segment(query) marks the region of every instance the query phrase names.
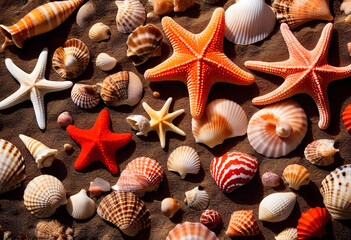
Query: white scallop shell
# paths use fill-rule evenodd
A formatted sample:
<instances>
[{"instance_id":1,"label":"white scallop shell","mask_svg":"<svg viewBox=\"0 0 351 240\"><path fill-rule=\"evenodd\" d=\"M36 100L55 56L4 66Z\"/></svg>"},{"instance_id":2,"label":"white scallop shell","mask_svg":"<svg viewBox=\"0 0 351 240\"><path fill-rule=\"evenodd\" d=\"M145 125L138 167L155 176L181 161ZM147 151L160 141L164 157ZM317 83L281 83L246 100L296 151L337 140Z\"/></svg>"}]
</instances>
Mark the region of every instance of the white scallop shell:
<instances>
[{"instance_id":1,"label":"white scallop shell","mask_svg":"<svg viewBox=\"0 0 351 240\"><path fill-rule=\"evenodd\" d=\"M295 228L288 228L284 230L276 236L275 235L275 240L298 240L298 238L297 229Z\"/></svg>"},{"instance_id":2,"label":"white scallop shell","mask_svg":"<svg viewBox=\"0 0 351 240\"><path fill-rule=\"evenodd\" d=\"M71 93L71 98L75 105L81 108L85 109L89 109L94 107L97 106L100 101L100 96L96 86L95 85L81 84L76 83L72 88Z\"/></svg>"},{"instance_id":3,"label":"white scallop shell","mask_svg":"<svg viewBox=\"0 0 351 240\"><path fill-rule=\"evenodd\" d=\"M108 71L112 69L116 66L117 61L116 58L112 57L109 55L105 53L101 53L97 56L96 61L96 66L100 68L100 69L104 71Z\"/></svg>"},{"instance_id":4,"label":"white scallop shell","mask_svg":"<svg viewBox=\"0 0 351 240\"><path fill-rule=\"evenodd\" d=\"M88 2L81 6L78 11L77 14L76 18L76 22L79 27L87 27L89 20L91 20L95 14L96 10L95 3L94 5L93 1L88 1Z\"/></svg>"},{"instance_id":5,"label":"white scallop shell","mask_svg":"<svg viewBox=\"0 0 351 240\"><path fill-rule=\"evenodd\" d=\"M170 155L168 159L167 166L169 171L174 171L179 173L182 179L184 179L185 178L187 174L198 174L198 173L200 169L200 161L199 157L197 153L193 148L186 146L183 146L176 148Z\"/></svg>"},{"instance_id":6,"label":"white scallop shell","mask_svg":"<svg viewBox=\"0 0 351 240\"><path fill-rule=\"evenodd\" d=\"M326 166L331 164L334 163L334 154L339 151L339 149L335 149L334 146L335 141L333 140L325 139L321 139L312 142L306 147L304 152L305 158L313 164L315 165L322 166Z\"/></svg>"},{"instance_id":7,"label":"white scallop shell","mask_svg":"<svg viewBox=\"0 0 351 240\"><path fill-rule=\"evenodd\" d=\"M118 10L116 18L117 30L122 33L129 33L141 25L143 25L146 19L146 14L145 9L141 2L138 0L126 0L122 1L115 1L116 6L117 4Z\"/></svg>"},{"instance_id":8,"label":"white scallop shell","mask_svg":"<svg viewBox=\"0 0 351 240\"><path fill-rule=\"evenodd\" d=\"M90 28L89 33L89 37L92 41L97 42L98 42L109 39L110 35L110 27L106 25L101 22L95 24Z\"/></svg>"},{"instance_id":9,"label":"white scallop shell","mask_svg":"<svg viewBox=\"0 0 351 240\"><path fill-rule=\"evenodd\" d=\"M284 193L274 193L267 196L262 200L259 206L259 219L263 221L274 222L279 222L284 220L288 218L292 211L294 207L296 200L296 196L294 193L290 192L286 192Z\"/></svg>"},{"instance_id":10,"label":"white scallop shell","mask_svg":"<svg viewBox=\"0 0 351 240\"><path fill-rule=\"evenodd\" d=\"M150 121L145 117L141 115L131 115L126 118L126 121L130 124L133 129L138 131L140 131L135 134L137 135L142 135L147 136L149 131L150 131Z\"/></svg>"},{"instance_id":11,"label":"white scallop shell","mask_svg":"<svg viewBox=\"0 0 351 240\"><path fill-rule=\"evenodd\" d=\"M68 200L66 206L67 211L71 217L72 216L74 219L78 219L80 220L89 218L94 215L94 214L96 210L96 206L94 200L93 200L87 196L87 194L86 190L82 189L79 193L76 194L71 196Z\"/></svg>"},{"instance_id":12,"label":"white scallop shell","mask_svg":"<svg viewBox=\"0 0 351 240\"><path fill-rule=\"evenodd\" d=\"M209 196L205 190L199 190L199 186L191 190L186 192L185 193L186 199L185 197L184 201L189 207L196 209L194 210L201 210L206 209L210 201Z\"/></svg>"},{"instance_id":13,"label":"white scallop shell","mask_svg":"<svg viewBox=\"0 0 351 240\"><path fill-rule=\"evenodd\" d=\"M166 198L162 200L161 205L161 210L162 214L169 218L172 218L179 209L180 208L180 204L174 199L172 198Z\"/></svg>"}]
</instances>

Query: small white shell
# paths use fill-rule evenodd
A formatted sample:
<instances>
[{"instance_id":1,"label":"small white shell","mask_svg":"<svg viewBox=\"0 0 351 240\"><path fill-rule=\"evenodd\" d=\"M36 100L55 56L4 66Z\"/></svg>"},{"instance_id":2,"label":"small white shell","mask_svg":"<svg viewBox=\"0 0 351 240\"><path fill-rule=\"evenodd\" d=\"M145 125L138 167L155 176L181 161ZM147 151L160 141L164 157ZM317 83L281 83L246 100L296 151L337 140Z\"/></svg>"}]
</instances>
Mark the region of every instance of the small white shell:
<instances>
[{"instance_id":1,"label":"small white shell","mask_svg":"<svg viewBox=\"0 0 351 240\"><path fill-rule=\"evenodd\" d=\"M71 98L75 105L81 108L85 109L89 109L94 107L97 106L100 101L99 91L98 93L97 88L95 85L81 84L76 83L72 88L71 93Z\"/></svg>"},{"instance_id":2,"label":"small white shell","mask_svg":"<svg viewBox=\"0 0 351 240\"><path fill-rule=\"evenodd\" d=\"M284 230L276 236L275 235L275 240L298 240L298 238L297 229L295 228L288 228Z\"/></svg>"},{"instance_id":3,"label":"small white shell","mask_svg":"<svg viewBox=\"0 0 351 240\"><path fill-rule=\"evenodd\" d=\"M171 198L166 198L162 200L161 205L161 211L163 214L164 215L169 218L172 218L179 209L180 207L180 205L175 199Z\"/></svg>"},{"instance_id":4,"label":"small white shell","mask_svg":"<svg viewBox=\"0 0 351 240\"><path fill-rule=\"evenodd\" d=\"M143 25L146 19L146 14L145 9L141 2L138 0L126 0L122 1L114 1L118 8L118 11L116 17L117 30L122 33L129 33L141 25Z\"/></svg>"},{"instance_id":5,"label":"small white shell","mask_svg":"<svg viewBox=\"0 0 351 240\"><path fill-rule=\"evenodd\" d=\"M133 129L139 131L136 135L140 135L147 136L150 128L150 121L145 117L141 115L131 115L126 118L126 121L130 124Z\"/></svg>"},{"instance_id":6,"label":"small white shell","mask_svg":"<svg viewBox=\"0 0 351 240\"><path fill-rule=\"evenodd\" d=\"M87 196L87 194L86 190L82 189L79 193L76 194L71 196L68 200L66 206L67 211L71 217L72 216L74 219L78 219L80 220L89 218L94 215L94 214L96 210L96 206L94 200L93 200Z\"/></svg>"},{"instance_id":7,"label":"small white shell","mask_svg":"<svg viewBox=\"0 0 351 240\"><path fill-rule=\"evenodd\" d=\"M95 24L90 28L89 33L89 37L92 41L97 42L98 42L109 39L110 35L110 27L106 25L101 22Z\"/></svg>"},{"instance_id":8,"label":"small white shell","mask_svg":"<svg viewBox=\"0 0 351 240\"><path fill-rule=\"evenodd\" d=\"M69 112L65 111L66 112L62 112L58 117L57 121L60 126L63 127L67 126L73 123L73 119L70 115Z\"/></svg>"},{"instance_id":9,"label":"small white shell","mask_svg":"<svg viewBox=\"0 0 351 240\"><path fill-rule=\"evenodd\" d=\"M112 69L116 66L117 60L109 55L105 53L101 53L97 56L96 61L96 66L100 68L100 69L104 71L108 71Z\"/></svg>"},{"instance_id":10,"label":"small white shell","mask_svg":"<svg viewBox=\"0 0 351 240\"><path fill-rule=\"evenodd\" d=\"M284 220L288 218L292 211L294 207L296 200L296 196L294 193L290 192L286 192L284 193L274 193L267 196L262 200L259 206L259 219L263 221L274 222L279 222Z\"/></svg>"},{"instance_id":11,"label":"small white shell","mask_svg":"<svg viewBox=\"0 0 351 240\"><path fill-rule=\"evenodd\" d=\"M281 180L280 176L272 172L266 172L261 176L262 184L265 186L272 187L276 187L280 185L280 180Z\"/></svg>"},{"instance_id":12,"label":"small white shell","mask_svg":"<svg viewBox=\"0 0 351 240\"><path fill-rule=\"evenodd\" d=\"M210 201L209 196L205 190L199 190L199 186L191 190L186 192L185 193L186 199L185 197L184 201L189 207L196 209L194 210L201 210L206 209Z\"/></svg>"},{"instance_id":13,"label":"small white shell","mask_svg":"<svg viewBox=\"0 0 351 240\"><path fill-rule=\"evenodd\" d=\"M312 142L306 147L304 152L305 158L313 164L315 165L322 166L327 166L333 163L334 163L334 154L339 151L339 149L335 149L334 146L335 141L333 140L325 139L321 139Z\"/></svg>"},{"instance_id":14,"label":"small white shell","mask_svg":"<svg viewBox=\"0 0 351 240\"><path fill-rule=\"evenodd\" d=\"M174 171L179 173L182 179L184 179L188 173L194 174L198 174L198 173L200 169L200 161L199 157L197 153L193 148L186 146L183 146L176 148L170 155L168 159L167 166L169 171Z\"/></svg>"},{"instance_id":15,"label":"small white shell","mask_svg":"<svg viewBox=\"0 0 351 240\"><path fill-rule=\"evenodd\" d=\"M89 1L80 7L77 13L76 20L77 25L80 27L87 27L87 26L89 22L93 17L96 11L96 8L94 3L92 2L94 1Z\"/></svg>"}]
</instances>

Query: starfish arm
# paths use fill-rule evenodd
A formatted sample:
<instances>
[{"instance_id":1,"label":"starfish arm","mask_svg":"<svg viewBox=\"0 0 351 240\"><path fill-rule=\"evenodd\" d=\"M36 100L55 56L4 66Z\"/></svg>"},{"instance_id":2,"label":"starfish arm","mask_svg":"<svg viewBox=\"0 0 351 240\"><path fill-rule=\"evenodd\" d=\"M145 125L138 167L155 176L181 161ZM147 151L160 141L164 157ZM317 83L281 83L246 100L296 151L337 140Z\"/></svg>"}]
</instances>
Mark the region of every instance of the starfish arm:
<instances>
[{"instance_id":1,"label":"starfish arm","mask_svg":"<svg viewBox=\"0 0 351 240\"><path fill-rule=\"evenodd\" d=\"M142 105L144 109L150 117L152 121L154 119L155 119L159 118L158 117L154 110L145 102L143 102Z\"/></svg>"},{"instance_id":2,"label":"starfish arm","mask_svg":"<svg viewBox=\"0 0 351 240\"><path fill-rule=\"evenodd\" d=\"M78 143L78 144L83 145L83 141L84 143L86 139L87 138L85 137L89 135L89 130L80 129L72 125L68 125L66 129L71 138Z\"/></svg>"},{"instance_id":3,"label":"starfish arm","mask_svg":"<svg viewBox=\"0 0 351 240\"><path fill-rule=\"evenodd\" d=\"M172 97L169 97L162 108L159 112L160 116L164 117L168 114L171 103L173 99Z\"/></svg>"},{"instance_id":4,"label":"starfish arm","mask_svg":"<svg viewBox=\"0 0 351 240\"><path fill-rule=\"evenodd\" d=\"M36 83L36 88L40 89L40 90L43 94L65 90L71 87L74 84L70 81L49 81L45 79L42 79Z\"/></svg>"},{"instance_id":5,"label":"starfish arm","mask_svg":"<svg viewBox=\"0 0 351 240\"><path fill-rule=\"evenodd\" d=\"M44 48L42 52L41 52L37 61L37 63L33 71L30 75L31 77L39 79L44 79L45 77L46 63L47 65L48 49L46 48Z\"/></svg>"},{"instance_id":6,"label":"starfish arm","mask_svg":"<svg viewBox=\"0 0 351 240\"><path fill-rule=\"evenodd\" d=\"M330 111L329 103L326 89L323 91L319 91L318 94L314 95L315 96L311 95L317 106L319 114L319 119L320 117L318 124L319 128L323 130L327 129L330 123L331 118Z\"/></svg>"},{"instance_id":7,"label":"starfish arm","mask_svg":"<svg viewBox=\"0 0 351 240\"><path fill-rule=\"evenodd\" d=\"M300 72L301 71L305 70L305 68L297 66L294 66L294 61L290 59L285 61L279 62L273 62L253 61L246 61L244 64L247 68L258 71L264 72L266 73L276 75L285 78L300 68L301 68Z\"/></svg>"},{"instance_id":8,"label":"starfish arm","mask_svg":"<svg viewBox=\"0 0 351 240\"><path fill-rule=\"evenodd\" d=\"M316 65L326 64L327 62L327 60L328 50L332 34L333 29L333 25L332 23L328 23L324 28L318 42L316 46L312 51L312 54L316 56L315 59L317 59Z\"/></svg>"},{"instance_id":9,"label":"starfish arm","mask_svg":"<svg viewBox=\"0 0 351 240\"><path fill-rule=\"evenodd\" d=\"M30 95L27 87L23 86L21 86L18 90L0 102L0 110L3 110L16 105L20 103L30 99Z\"/></svg>"},{"instance_id":10,"label":"starfish arm","mask_svg":"<svg viewBox=\"0 0 351 240\"><path fill-rule=\"evenodd\" d=\"M162 148L165 148L165 136L166 132L164 131L163 124L159 124L158 126L157 133L159 137L160 143Z\"/></svg>"},{"instance_id":11,"label":"starfish arm","mask_svg":"<svg viewBox=\"0 0 351 240\"><path fill-rule=\"evenodd\" d=\"M81 146L81 151L74 165L74 168L78 171L83 169L88 166L96 160L98 159L93 159L93 156L96 157L96 154L94 154L94 148L91 143L90 145L86 144L86 145Z\"/></svg>"},{"instance_id":12,"label":"starfish arm","mask_svg":"<svg viewBox=\"0 0 351 240\"><path fill-rule=\"evenodd\" d=\"M34 88L33 88L30 94L30 98L32 103L36 118L36 120L40 129L44 130L46 126L45 117L44 96L38 89Z\"/></svg>"},{"instance_id":13,"label":"starfish arm","mask_svg":"<svg viewBox=\"0 0 351 240\"><path fill-rule=\"evenodd\" d=\"M184 109L180 109L176 111L168 114L169 115L165 116L164 120L170 122L174 121L172 120L174 119L183 113L184 113L185 110Z\"/></svg>"},{"instance_id":14,"label":"starfish arm","mask_svg":"<svg viewBox=\"0 0 351 240\"><path fill-rule=\"evenodd\" d=\"M325 65L321 68L317 68L318 73L324 76L322 77L329 82L328 83L332 82L336 80L343 79L348 77L351 76L351 64L347 66L341 67L337 67L333 66L326 64L328 65Z\"/></svg>"},{"instance_id":15,"label":"starfish arm","mask_svg":"<svg viewBox=\"0 0 351 240\"><path fill-rule=\"evenodd\" d=\"M173 124L168 122L164 122L164 123L166 126L165 130L166 129L168 131L172 131L180 135L185 136L186 136L185 132L181 130L181 129L177 127Z\"/></svg>"},{"instance_id":16,"label":"starfish arm","mask_svg":"<svg viewBox=\"0 0 351 240\"><path fill-rule=\"evenodd\" d=\"M21 86L24 85L30 84L29 81L30 79L28 74L21 69L15 65L11 59L7 58L5 61L5 64L8 70L11 74L21 85Z\"/></svg>"}]
</instances>

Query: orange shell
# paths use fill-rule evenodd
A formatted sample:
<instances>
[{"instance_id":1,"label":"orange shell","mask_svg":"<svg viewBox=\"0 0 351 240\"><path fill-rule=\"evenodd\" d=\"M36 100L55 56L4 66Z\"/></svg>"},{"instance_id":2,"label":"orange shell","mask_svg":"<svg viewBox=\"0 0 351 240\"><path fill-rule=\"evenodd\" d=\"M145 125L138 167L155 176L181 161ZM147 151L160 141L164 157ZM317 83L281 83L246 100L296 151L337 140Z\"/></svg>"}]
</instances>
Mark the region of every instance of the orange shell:
<instances>
[{"instance_id":1,"label":"orange shell","mask_svg":"<svg viewBox=\"0 0 351 240\"><path fill-rule=\"evenodd\" d=\"M326 232L325 227L330 217L328 212L325 208L315 207L317 208L312 208L307 211L308 212L302 213L300 220L299 218L297 229L298 239L309 239L315 237L321 238Z\"/></svg>"},{"instance_id":2,"label":"orange shell","mask_svg":"<svg viewBox=\"0 0 351 240\"><path fill-rule=\"evenodd\" d=\"M177 224L174 229L170 231L166 239L167 240L186 240L184 239L193 240L200 240L198 239L204 240L202 239L211 240L218 240L214 232L210 231L207 227L202 224L198 222L183 222L185 223Z\"/></svg>"},{"instance_id":3,"label":"orange shell","mask_svg":"<svg viewBox=\"0 0 351 240\"><path fill-rule=\"evenodd\" d=\"M242 210L240 211L234 211L231 216L230 222L228 228L226 232L226 235L231 237L236 236L254 236L259 234L259 228L253 214L253 211L249 210Z\"/></svg>"},{"instance_id":4,"label":"orange shell","mask_svg":"<svg viewBox=\"0 0 351 240\"><path fill-rule=\"evenodd\" d=\"M347 106L342 114L342 118L344 122L344 124L346 127L347 131L350 131L351 127L351 104Z\"/></svg>"}]
</instances>

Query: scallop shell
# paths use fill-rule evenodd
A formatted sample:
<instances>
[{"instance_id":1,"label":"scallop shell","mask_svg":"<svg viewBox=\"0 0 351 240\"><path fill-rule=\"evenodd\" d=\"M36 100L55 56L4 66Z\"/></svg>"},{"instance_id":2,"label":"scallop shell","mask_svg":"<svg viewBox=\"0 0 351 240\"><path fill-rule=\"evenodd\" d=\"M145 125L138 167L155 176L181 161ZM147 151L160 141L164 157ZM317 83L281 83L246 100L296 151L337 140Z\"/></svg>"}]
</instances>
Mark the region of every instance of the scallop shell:
<instances>
[{"instance_id":1,"label":"scallop shell","mask_svg":"<svg viewBox=\"0 0 351 240\"><path fill-rule=\"evenodd\" d=\"M267 172L263 174L261 178L262 182L263 185L265 186L272 187L276 187L280 185L280 180L281 180L280 176L272 172Z\"/></svg>"},{"instance_id":2,"label":"scallop shell","mask_svg":"<svg viewBox=\"0 0 351 240\"><path fill-rule=\"evenodd\" d=\"M146 19L146 15L144 6L142 4L139 0L126 0L122 1L115 1L116 4L118 8L118 10L116 18L117 30L122 33L129 33L141 25L143 25Z\"/></svg>"},{"instance_id":3,"label":"scallop shell","mask_svg":"<svg viewBox=\"0 0 351 240\"><path fill-rule=\"evenodd\" d=\"M136 133L136 135L140 135L147 136L150 128L150 121L145 117L141 115L131 115L126 118L126 121L131 125L133 129L138 131L140 131Z\"/></svg>"},{"instance_id":4,"label":"scallop shell","mask_svg":"<svg viewBox=\"0 0 351 240\"><path fill-rule=\"evenodd\" d=\"M294 208L296 200L296 196L294 193L290 192L287 192L283 193L274 193L269 195L262 200L259 207L259 216L258 218L263 221L272 222L278 222L283 221L289 217L291 213Z\"/></svg>"},{"instance_id":5,"label":"scallop shell","mask_svg":"<svg viewBox=\"0 0 351 240\"><path fill-rule=\"evenodd\" d=\"M100 93L101 97L106 105L112 106L116 106L125 105L133 106L139 102L141 98L143 90L143 86L139 77L133 72L122 71L115 74L109 76L105 78L102 84Z\"/></svg>"},{"instance_id":6,"label":"scallop shell","mask_svg":"<svg viewBox=\"0 0 351 240\"><path fill-rule=\"evenodd\" d=\"M258 165L257 159L246 154L238 152L228 152L220 157L216 157L212 160L210 168L211 174L214 179L221 190L228 193L250 181L257 171Z\"/></svg>"},{"instance_id":7,"label":"scallop shell","mask_svg":"<svg viewBox=\"0 0 351 240\"><path fill-rule=\"evenodd\" d=\"M326 230L325 229L326 225L329 220L330 217L328 212L325 208L315 207L317 208L312 208L307 211L308 212L302 213L301 217L298 221L297 231L298 239L309 239L315 237L322 238L322 236L326 234Z\"/></svg>"},{"instance_id":8,"label":"scallop shell","mask_svg":"<svg viewBox=\"0 0 351 240\"><path fill-rule=\"evenodd\" d=\"M276 236L275 235L275 240L298 240L297 229L295 228L287 228L284 230Z\"/></svg>"},{"instance_id":9,"label":"scallop shell","mask_svg":"<svg viewBox=\"0 0 351 240\"><path fill-rule=\"evenodd\" d=\"M334 146L335 141L333 140L325 139L322 139L314 141L307 146L304 151L305 158L313 164L315 165L322 166L326 166L331 164L334 163L334 154L339 151L339 149L335 149Z\"/></svg>"},{"instance_id":10,"label":"scallop shell","mask_svg":"<svg viewBox=\"0 0 351 240\"><path fill-rule=\"evenodd\" d=\"M222 220L221 216L220 215L217 211L213 210L207 210L203 212L200 218L200 223L204 225L210 229L216 228L218 225Z\"/></svg>"},{"instance_id":11,"label":"scallop shell","mask_svg":"<svg viewBox=\"0 0 351 240\"><path fill-rule=\"evenodd\" d=\"M73 231L70 227L66 227L56 220L52 220L50 221L39 221L36 226L35 233L36 236L38 240L46 240L51 239L49 240L60 239L73 240Z\"/></svg>"},{"instance_id":12,"label":"scallop shell","mask_svg":"<svg viewBox=\"0 0 351 240\"><path fill-rule=\"evenodd\" d=\"M122 171L121 175L116 184L111 188L114 190L121 190L135 193L138 198L144 196L145 192L156 191L159 185L163 178L163 172L161 167L157 161L153 159L145 157L139 157L127 164L126 169Z\"/></svg>"},{"instance_id":13,"label":"scallop shell","mask_svg":"<svg viewBox=\"0 0 351 240\"><path fill-rule=\"evenodd\" d=\"M270 105L255 113L249 121L247 132L249 142L254 149L261 154L268 157L279 157L284 156L296 149L303 139L307 130L307 118L305 112L299 104L293 100L288 100Z\"/></svg>"},{"instance_id":14,"label":"scallop shell","mask_svg":"<svg viewBox=\"0 0 351 240\"><path fill-rule=\"evenodd\" d=\"M166 239L167 240L183 240L187 239L192 240L218 240L214 232L210 231L207 227L200 223L196 222L185 222L183 223L177 224L174 229L170 231Z\"/></svg>"},{"instance_id":15,"label":"scallop shell","mask_svg":"<svg viewBox=\"0 0 351 240\"><path fill-rule=\"evenodd\" d=\"M206 107L204 115L201 119L198 120L192 119L192 131L196 141L197 142L203 143L212 148L219 144L223 143L225 139L245 135L246 133L247 125L248 123L247 116L242 107L236 103L232 101L225 99L217 99L208 104Z\"/></svg>"},{"instance_id":16,"label":"scallop shell","mask_svg":"<svg viewBox=\"0 0 351 240\"><path fill-rule=\"evenodd\" d=\"M96 11L96 9L95 5L93 1L89 1L87 2L79 8L79 9L76 16L76 22L79 27L84 28L82 27L87 27L90 20L92 20L95 15Z\"/></svg>"},{"instance_id":17,"label":"scallop shell","mask_svg":"<svg viewBox=\"0 0 351 240\"><path fill-rule=\"evenodd\" d=\"M350 131L351 129L351 104L347 106L342 114L342 118L344 122L344 124L346 127L347 131Z\"/></svg>"},{"instance_id":18,"label":"scallop shell","mask_svg":"<svg viewBox=\"0 0 351 240\"><path fill-rule=\"evenodd\" d=\"M60 126L63 127L70 125L73 123L73 119L70 115L69 112L65 111L66 112L62 112L58 117L57 121Z\"/></svg>"},{"instance_id":19,"label":"scallop shell","mask_svg":"<svg viewBox=\"0 0 351 240\"><path fill-rule=\"evenodd\" d=\"M340 10L345 12L345 14L349 15L351 12L351 1L349 0L343 0L342 4L341 2Z\"/></svg>"},{"instance_id":20,"label":"scallop shell","mask_svg":"<svg viewBox=\"0 0 351 240\"><path fill-rule=\"evenodd\" d=\"M25 190L24 195L24 203L27 209L35 216L39 218L45 218L49 217L54 214L56 210L59 206L67 203L66 195L66 191L61 181L55 177L50 175L40 175L29 182Z\"/></svg>"},{"instance_id":21,"label":"scallop shell","mask_svg":"<svg viewBox=\"0 0 351 240\"><path fill-rule=\"evenodd\" d=\"M73 38L65 42L63 46L56 49L54 53L52 61L52 65L55 71L62 77L68 79L73 79L79 76L84 72L88 65L90 60L90 55L89 51L87 47L81 40Z\"/></svg>"},{"instance_id":22,"label":"scallop shell","mask_svg":"<svg viewBox=\"0 0 351 240\"><path fill-rule=\"evenodd\" d=\"M156 14L159 15L164 15L168 13L172 12L174 7L173 0L152 0L153 9Z\"/></svg>"},{"instance_id":23,"label":"scallop shell","mask_svg":"<svg viewBox=\"0 0 351 240\"><path fill-rule=\"evenodd\" d=\"M20 187L21 183L26 177L24 172L25 166L25 162L18 148L11 143L5 140L0 139L0 194L7 192L16 188Z\"/></svg>"},{"instance_id":24,"label":"scallop shell","mask_svg":"<svg viewBox=\"0 0 351 240\"><path fill-rule=\"evenodd\" d=\"M128 36L127 43L128 48L127 52L127 56L132 60L133 64L137 66L146 62L149 58L154 57L161 56L162 45L163 35L160 29L155 26L151 24L147 24L146 26L141 26L137 28Z\"/></svg>"},{"instance_id":25,"label":"scallop shell","mask_svg":"<svg viewBox=\"0 0 351 240\"><path fill-rule=\"evenodd\" d=\"M194 5L195 5L196 1L197 0L173 0L174 4L174 11L177 12L181 12L185 11L190 8Z\"/></svg>"},{"instance_id":26,"label":"scallop shell","mask_svg":"<svg viewBox=\"0 0 351 240\"><path fill-rule=\"evenodd\" d=\"M187 174L198 174L198 173L200 169L200 161L199 157L197 153L193 148L186 146L182 146L177 148L170 154L170 155L168 159L167 166L168 170L170 171L174 171L179 173L182 179L184 179L185 178Z\"/></svg>"},{"instance_id":27,"label":"scallop shell","mask_svg":"<svg viewBox=\"0 0 351 240\"><path fill-rule=\"evenodd\" d=\"M311 178L311 176L307 169L304 167L300 165L296 164L293 164L286 167L283 172L283 176L288 183L290 188L292 188L296 190L299 190L301 186L310 184L309 183Z\"/></svg>"},{"instance_id":28,"label":"scallop shell","mask_svg":"<svg viewBox=\"0 0 351 240\"><path fill-rule=\"evenodd\" d=\"M140 231L150 226L151 222L150 217L150 213L146 208L144 202L137 198L134 193L121 191L114 191L103 199L99 205L97 211L98 215L103 219L116 225L125 235L133 237Z\"/></svg>"},{"instance_id":29,"label":"scallop shell","mask_svg":"<svg viewBox=\"0 0 351 240\"><path fill-rule=\"evenodd\" d=\"M116 66L117 60L109 55L105 53L101 53L97 56L96 61L96 66L100 68L100 69L104 71L108 71L112 69Z\"/></svg>"},{"instance_id":30,"label":"scallop shell","mask_svg":"<svg viewBox=\"0 0 351 240\"><path fill-rule=\"evenodd\" d=\"M199 186L191 190L186 192L185 193L186 199L185 197L184 201L190 208L194 208L196 210L201 210L206 209L209 204L209 200L210 202L209 196L205 190L201 190L200 191Z\"/></svg>"},{"instance_id":31,"label":"scallop shell","mask_svg":"<svg viewBox=\"0 0 351 240\"><path fill-rule=\"evenodd\" d=\"M307 22L314 20L325 20L329 21L333 20L333 16L331 14L329 7L329 0L306 0L302 1L298 0L274 0L272 6L276 11L276 15L277 19L282 23L287 23L291 29L295 28Z\"/></svg>"},{"instance_id":32,"label":"scallop shell","mask_svg":"<svg viewBox=\"0 0 351 240\"><path fill-rule=\"evenodd\" d=\"M34 158L36 163L38 164L38 168L50 167L52 164L57 155L58 151L57 149L52 149L48 147L39 141L35 139L22 134L18 135L22 141Z\"/></svg>"},{"instance_id":33,"label":"scallop shell","mask_svg":"<svg viewBox=\"0 0 351 240\"><path fill-rule=\"evenodd\" d=\"M71 196L68 200L66 206L67 211L71 217L72 216L75 219L77 219L81 220L89 218L95 214L96 208L94 200L93 200L87 196L87 194L86 190L82 189L79 193L76 194Z\"/></svg>"},{"instance_id":34,"label":"scallop shell","mask_svg":"<svg viewBox=\"0 0 351 240\"><path fill-rule=\"evenodd\" d=\"M180 208L180 204L174 199L172 198L166 198L162 200L161 205L161 211L166 217L171 218L174 216L179 209Z\"/></svg>"},{"instance_id":35,"label":"scallop shell","mask_svg":"<svg viewBox=\"0 0 351 240\"><path fill-rule=\"evenodd\" d=\"M251 210L242 210L240 211L235 211L232 213L228 228L226 232L226 235L231 237L238 236L254 236L259 234L260 233L258 225Z\"/></svg>"},{"instance_id":36,"label":"scallop shell","mask_svg":"<svg viewBox=\"0 0 351 240\"><path fill-rule=\"evenodd\" d=\"M110 37L110 27L106 25L101 22L98 22L91 27L89 31L89 37L92 41L97 42L103 41L109 39Z\"/></svg>"},{"instance_id":37,"label":"scallop shell","mask_svg":"<svg viewBox=\"0 0 351 240\"><path fill-rule=\"evenodd\" d=\"M93 85L84 84L80 84L76 83L72 88L71 93L71 98L74 104L79 107L85 109L89 109L94 107L97 106L100 101L100 98L97 86Z\"/></svg>"},{"instance_id":38,"label":"scallop shell","mask_svg":"<svg viewBox=\"0 0 351 240\"><path fill-rule=\"evenodd\" d=\"M227 9L225 13L225 37L230 41L236 44L243 44L245 45L254 43L262 40L269 36L273 30L276 22L275 11L263 0L247 0L243 1L238 1Z\"/></svg>"}]
</instances>

